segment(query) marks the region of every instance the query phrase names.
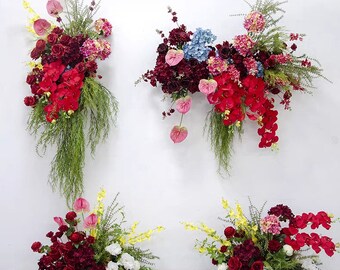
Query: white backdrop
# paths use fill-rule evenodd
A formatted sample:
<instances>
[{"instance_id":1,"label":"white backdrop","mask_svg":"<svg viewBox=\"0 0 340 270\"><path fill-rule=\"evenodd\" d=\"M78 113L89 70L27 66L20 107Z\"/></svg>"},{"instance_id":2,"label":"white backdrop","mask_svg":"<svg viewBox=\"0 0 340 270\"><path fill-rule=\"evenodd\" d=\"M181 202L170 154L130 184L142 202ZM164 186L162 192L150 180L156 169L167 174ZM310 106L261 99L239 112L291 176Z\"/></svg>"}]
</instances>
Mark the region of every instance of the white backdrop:
<instances>
[{"instance_id":1,"label":"white backdrop","mask_svg":"<svg viewBox=\"0 0 340 270\"><path fill-rule=\"evenodd\" d=\"M120 191L120 202L125 205L129 225L134 221L141 221L141 230L163 224L168 229L143 245L161 257L154 269L171 270L200 270L215 269L208 258L200 255L193 249L195 238L201 236L193 232L186 232L180 222L185 221L199 222L203 221L222 232L223 224L216 218L224 215L220 202L223 197L233 201L238 200L246 209L249 195L259 207L266 199L269 206L281 203L288 204L294 212L326 210L340 217L339 174L340 132L339 117L340 91L339 67L340 55L339 22L340 6L338 0L292 0L284 6L287 12L283 23L293 32L309 34L298 49L320 60L327 76L334 84L318 79L313 95L297 93L292 100L292 111L280 111L279 122L280 151L276 152L266 149L257 149L258 139L255 123L246 123L242 142L235 140L230 176L222 177L216 173L217 165L208 142L202 133L206 112L210 109L202 96L195 95L192 112L185 118L185 124L189 130L189 136L183 144L174 145L169 138L169 131L178 121L177 116L163 121L160 113L169 106L161 101L162 93L145 82L134 87L134 81L146 70L153 67L160 38L155 32L156 28L168 31L174 27L167 12L168 5L178 12L180 23L185 23L192 31L197 27L210 28L220 41L231 38L236 34L242 33L242 18L228 15L248 12L247 4L240 0L193 0L189 1L177 0L135 0L117 1L103 0L98 16L107 18L113 23L112 56L100 65L103 82L117 98L120 104L120 109L117 127L113 129L107 142L99 146L95 159L87 156L85 172L85 198L94 203L99 187L106 187L108 194L107 202ZM1 221L0 226L1 252L0 269L13 270L30 270L37 269L36 263L39 256L30 251L31 242L48 240L43 235L56 227L51 217L64 215L67 211L63 198L52 192L48 182L49 165L54 153L50 148L42 159L35 152L36 139L25 130L29 109L23 103L23 98L30 92L25 82L30 49L34 46L32 37L25 29L27 15L19 0L13 1L0 0L1 63L0 154ZM322 269L339 270L340 253L331 258L322 255L324 265ZM32 7L46 18L45 1L31 0ZM340 242L340 224L335 224L333 230L327 234Z\"/></svg>"}]
</instances>

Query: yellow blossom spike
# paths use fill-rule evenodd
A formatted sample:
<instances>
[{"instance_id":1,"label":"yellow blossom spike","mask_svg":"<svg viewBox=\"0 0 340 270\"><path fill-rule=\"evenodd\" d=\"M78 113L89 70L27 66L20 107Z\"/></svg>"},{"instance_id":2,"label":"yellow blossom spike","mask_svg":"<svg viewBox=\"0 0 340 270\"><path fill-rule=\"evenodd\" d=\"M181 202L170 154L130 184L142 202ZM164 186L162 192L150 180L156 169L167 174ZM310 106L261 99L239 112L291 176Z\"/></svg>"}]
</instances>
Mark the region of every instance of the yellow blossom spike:
<instances>
[{"instance_id":1,"label":"yellow blossom spike","mask_svg":"<svg viewBox=\"0 0 340 270\"><path fill-rule=\"evenodd\" d=\"M227 200L222 199L222 206L224 209L228 209L229 208L229 204Z\"/></svg>"},{"instance_id":2,"label":"yellow blossom spike","mask_svg":"<svg viewBox=\"0 0 340 270\"><path fill-rule=\"evenodd\" d=\"M191 223L187 222L183 222L182 224L184 224L186 230L193 230L191 231L195 230L198 230L198 227Z\"/></svg>"}]
</instances>

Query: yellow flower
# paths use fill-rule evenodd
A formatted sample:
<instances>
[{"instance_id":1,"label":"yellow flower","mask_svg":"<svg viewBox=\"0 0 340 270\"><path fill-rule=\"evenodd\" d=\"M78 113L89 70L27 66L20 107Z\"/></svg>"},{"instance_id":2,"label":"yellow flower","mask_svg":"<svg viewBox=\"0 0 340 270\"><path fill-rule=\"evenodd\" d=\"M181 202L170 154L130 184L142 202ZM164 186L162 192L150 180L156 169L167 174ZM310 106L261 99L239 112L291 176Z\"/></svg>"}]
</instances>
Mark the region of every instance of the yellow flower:
<instances>
[{"instance_id":1,"label":"yellow flower","mask_svg":"<svg viewBox=\"0 0 340 270\"><path fill-rule=\"evenodd\" d=\"M184 224L185 228L185 230L192 230L190 231L198 230L198 227L191 223L187 222L183 222L182 224Z\"/></svg>"},{"instance_id":2,"label":"yellow flower","mask_svg":"<svg viewBox=\"0 0 340 270\"><path fill-rule=\"evenodd\" d=\"M207 250L206 248L202 247L201 247L197 250L201 253L205 253Z\"/></svg>"},{"instance_id":3,"label":"yellow flower","mask_svg":"<svg viewBox=\"0 0 340 270\"><path fill-rule=\"evenodd\" d=\"M222 206L224 209L228 209L229 208L229 204L227 200L222 199Z\"/></svg>"}]
</instances>

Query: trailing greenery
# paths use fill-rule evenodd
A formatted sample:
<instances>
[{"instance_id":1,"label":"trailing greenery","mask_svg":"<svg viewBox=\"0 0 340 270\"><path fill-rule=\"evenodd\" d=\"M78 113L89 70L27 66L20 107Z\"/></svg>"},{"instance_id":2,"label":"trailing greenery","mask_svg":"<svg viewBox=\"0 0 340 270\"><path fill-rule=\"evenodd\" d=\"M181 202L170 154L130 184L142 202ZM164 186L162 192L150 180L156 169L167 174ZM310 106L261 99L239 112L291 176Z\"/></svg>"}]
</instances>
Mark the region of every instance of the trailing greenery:
<instances>
[{"instance_id":1,"label":"trailing greenery","mask_svg":"<svg viewBox=\"0 0 340 270\"><path fill-rule=\"evenodd\" d=\"M37 152L44 154L48 145L56 145L57 150L51 165L50 182L54 189L58 189L64 196L68 204L72 203L83 191L83 171L85 156L85 143L89 144L92 156L99 142L105 141L108 135L111 124L115 123L118 106L117 102L113 96L104 86L97 82L92 78L86 78L84 84L78 110L71 115L65 113L61 114L55 123L48 123L44 116L45 114L43 109L46 104L47 100L45 96L41 98L33 110L29 119L28 128L36 136L41 130L41 134L37 144ZM85 132L89 135L86 139Z\"/></svg>"},{"instance_id":2,"label":"trailing greenery","mask_svg":"<svg viewBox=\"0 0 340 270\"><path fill-rule=\"evenodd\" d=\"M84 0L65 0L65 9L64 13L66 18L68 22L65 26L65 32L71 36L75 36L81 33L90 37L95 37L99 36L95 32L91 30L91 25L93 21L93 17L96 13L98 11L101 0L95 1L91 1L95 4L90 6L84 4Z\"/></svg>"},{"instance_id":3,"label":"trailing greenery","mask_svg":"<svg viewBox=\"0 0 340 270\"><path fill-rule=\"evenodd\" d=\"M212 110L208 113L206 122L206 128L208 128L208 136L211 143L211 147L215 154L215 158L218 160L219 168L219 173L222 169L228 172L230 167L229 162L231 157L232 151L232 145L234 137L236 130L240 135L243 126L238 127L238 129L235 125L229 126L225 126L222 119L223 115L217 113Z\"/></svg>"}]
</instances>

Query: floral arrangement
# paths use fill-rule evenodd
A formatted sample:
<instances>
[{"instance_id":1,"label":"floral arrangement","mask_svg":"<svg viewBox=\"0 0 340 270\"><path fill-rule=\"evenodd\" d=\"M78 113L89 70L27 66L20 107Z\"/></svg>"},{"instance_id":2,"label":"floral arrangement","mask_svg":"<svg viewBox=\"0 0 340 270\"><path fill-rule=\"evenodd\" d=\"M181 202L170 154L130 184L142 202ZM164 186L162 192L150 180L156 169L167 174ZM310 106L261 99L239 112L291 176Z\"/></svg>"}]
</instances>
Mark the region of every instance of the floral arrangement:
<instances>
[{"instance_id":1,"label":"floral arrangement","mask_svg":"<svg viewBox=\"0 0 340 270\"><path fill-rule=\"evenodd\" d=\"M208 236L202 241L198 240L195 247L199 252L208 256L212 259L212 264L217 266L217 270L275 270L279 269L292 270L319 270L318 265L321 264L318 258L318 254L323 251L329 256L333 256L335 252L339 252L340 245L335 243L327 236L318 234L316 231L320 226L327 230L331 229L331 223L334 222L333 216L323 211L316 213L303 213L299 215L295 215L288 206L280 204L273 207L268 211L266 216L262 217L263 206L260 211L251 204L249 208L250 212L250 219L245 216L239 203L234 208L229 205L228 201L222 200L223 208L228 211L224 221L230 223L230 226L225 227L223 236L221 236L213 229L202 223L198 226L191 223L184 223L186 230L200 230Z\"/></svg>"},{"instance_id":2,"label":"floral arrangement","mask_svg":"<svg viewBox=\"0 0 340 270\"><path fill-rule=\"evenodd\" d=\"M39 242L34 242L31 247L33 251L42 254L38 263L39 269L82 270L86 269L97 270L151 270L152 263L149 261L159 258L152 254L149 250L143 250L135 245L149 239L156 232L161 232L164 228L160 226L152 230L142 233L135 233L138 223L134 223L129 230L121 226L126 222L123 208L116 202L117 196L105 211L103 201L105 194L105 190L101 190L98 194L96 207L90 212L90 204L86 199L80 198L76 199L73 206L73 210L67 213L65 218L59 217L54 217L54 221L58 224L58 228L56 232L49 231L46 235L51 243L48 245L43 245Z\"/></svg>"},{"instance_id":3,"label":"floral arrangement","mask_svg":"<svg viewBox=\"0 0 340 270\"><path fill-rule=\"evenodd\" d=\"M111 35L112 27L108 20L101 18L94 21L93 17L99 7L94 0L88 7L80 0L66 0L63 7L58 0L48 0L46 6L48 12L56 21L57 25L42 18L32 9L27 1L22 2L24 6L32 16L28 29L37 39L36 44L30 54L32 60L29 64L30 68L26 81L30 85L31 95L24 98L24 104L33 108L28 123L29 130L35 134L42 131L37 145L45 151L47 146L55 144L57 148L51 167L50 179L54 187L58 187L69 203L83 192L83 170L85 155L85 143L90 145L92 155L94 154L97 144L107 138L111 123L114 123L118 108L114 96L96 79L102 79L97 73L98 66L97 61L106 59L111 53L110 43L105 39Z\"/></svg>"},{"instance_id":4,"label":"floral arrangement","mask_svg":"<svg viewBox=\"0 0 340 270\"><path fill-rule=\"evenodd\" d=\"M284 27L278 25L281 17L275 16L284 11L280 6L284 3L272 0L257 0L254 6L249 4L251 11L244 18L244 26L246 33L234 37L232 41L225 41L219 44L212 45L216 38L209 30L197 29L195 33L186 30L185 25L179 25L170 32L167 38L162 31L157 31L163 39L157 50L158 54L155 67L142 75L141 80L148 82L154 87L159 85L164 93L171 98L172 104L168 112L163 112L163 116L169 116L177 110L182 116L190 110L191 104L191 95L197 92L203 93L212 108L207 118L207 125L212 147L219 162L220 167L228 170L234 135L241 134L244 121L248 119L257 123L259 127L257 132L260 137L259 148L265 148L270 147L277 148L278 136L278 112L275 105L277 101L286 109L290 109L290 100L294 92L299 91L306 92L313 87L312 81L316 77L323 77L317 61L310 58L304 54L297 54L298 43L303 40L304 34L288 33ZM174 127L170 134L171 139L176 143L183 141L188 135L187 129L183 126L181 121L180 125ZM177 23L177 14L169 8L173 21Z\"/></svg>"}]
</instances>

